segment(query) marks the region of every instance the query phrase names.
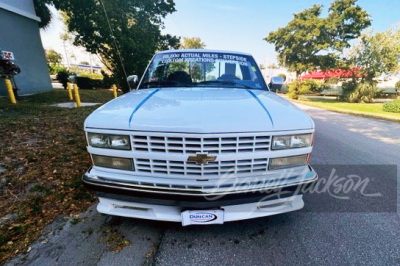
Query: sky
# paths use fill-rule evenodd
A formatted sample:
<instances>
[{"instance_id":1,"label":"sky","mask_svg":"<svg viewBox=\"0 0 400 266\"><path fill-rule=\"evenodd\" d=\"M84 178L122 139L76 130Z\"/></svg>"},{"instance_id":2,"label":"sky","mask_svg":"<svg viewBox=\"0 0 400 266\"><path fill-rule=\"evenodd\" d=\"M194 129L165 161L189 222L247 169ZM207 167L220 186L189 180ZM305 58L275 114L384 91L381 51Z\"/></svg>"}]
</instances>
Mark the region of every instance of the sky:
<instances>
[{"instance_id":1,"label":"sky","mask_svg":"<svg viewBox=\"0 0 400 266\"><path fill-rule=\"evenodd\" d=\"M41 37L43 46L45 50L53 49L59 53L61 53L63 58L62 63L67 64L65 54L67 54L69 58L69 63L73 64L77 64L84 61L91 63L94 65L101 65L100 59L95 55L89 53L82 47L76 47L71 44L67 42L64 49L64 44L60 37L65 31L65 27L62 21L60 16L57 11L54 7L50 7L53 16L50 24L47 28L39 30ZM71 58L72 54L75 58Z\"/></svg>"},{"instance_id":2,"label":"sky","mask_svg":"<svg viewBox=\"0 0 400 266\"><path fill-rule=\"evenodd\" d=\"M324 9L325 16L332 1L324 0L219 0L174 0L177 11L167 16L165 20L165 27L162 32L184 37L199 37L207 45L206 49L230 50L251 53L259 64L269 65L276 62L276 55L274 51L274 46L263 40L270 32L284 26L293 18L293 14L310 7L314 4L322 4ZM395 25L400 23L400 0L359 0L358 4L369 13L372 19L372 24L371 28L375 31L383 31ZM51 48L63 53L63 46L59 37L63 30L63 25L58 19L54 19L48 29L40 31L45 49ZM89 55L82 49L78 51L72 47L67 48L78 57L80 61L89 61ZM96 61L96 57L92 55L92 61Z\"/></svg>"}]
</instances>

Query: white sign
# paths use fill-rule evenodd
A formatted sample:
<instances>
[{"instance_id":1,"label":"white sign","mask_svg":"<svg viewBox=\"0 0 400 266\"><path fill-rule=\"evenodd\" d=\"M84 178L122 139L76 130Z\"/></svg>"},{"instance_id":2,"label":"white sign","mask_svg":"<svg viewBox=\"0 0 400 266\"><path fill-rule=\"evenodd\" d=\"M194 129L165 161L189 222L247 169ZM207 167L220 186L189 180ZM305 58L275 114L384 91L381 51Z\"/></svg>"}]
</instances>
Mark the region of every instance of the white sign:
<instances>
[{"instance_id":1,"label":"white sign","mask_svg":"<svg viewBox=\"0 0 400 266\"><path fill-rule=\"evenodd\" d=\"M243 66L247 66L247 58L243 56L232 55L226 54L201 53L200 53L170 53L163 56L162 64L177 63L183 62L202 63L215 63L215 60L219 60L220 62L224 62L233 64L237 63Z\"/></svg>"},{"instance_id":2,"label":"white sign","mask_svg":"<svg viewBox=\"0 0 400 266\"><path fill-rule=\"evenodd\" d=\"M224 222L224 211L222 210L201 210L197 211L189 210L181 213L182 223L183 226L192 225L198 225L217 224L223 224Z\"/></svg>"},{"instance_id":3,"label":"white sign","mask_svg":"<svg viewBox=\"0 0 400 266\"><path fill-rule=\"evenodd\" d=\"M3 60L14 60L14 54L12 52L6 51L2 51L2 54L1 55Z\"/></svg>"}]
</instances>

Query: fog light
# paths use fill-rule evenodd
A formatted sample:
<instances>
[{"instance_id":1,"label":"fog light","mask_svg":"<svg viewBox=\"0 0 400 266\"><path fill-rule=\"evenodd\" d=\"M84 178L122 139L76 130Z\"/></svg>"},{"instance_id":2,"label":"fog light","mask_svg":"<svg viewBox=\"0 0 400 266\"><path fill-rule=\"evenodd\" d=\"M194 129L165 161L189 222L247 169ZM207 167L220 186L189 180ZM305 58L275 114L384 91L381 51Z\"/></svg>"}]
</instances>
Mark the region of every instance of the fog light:
<instances>
[{"instance_id":1,"label":"fog light","mask_svg":"<svg viewBox=\"0 0 400 266\"><path fill-rule=\"evenodd\" d=\"M132 159L127 158L113 157L98 155L92 155L94 165L96 166L110 168L125 170L134 170L133 167Z\"/></svg>"},{"instance_id":2,"label":"fog light","mask_svg":"<svg viewBox=\"0 0 400 266\"><path fill-rule=\"evenodd\" d=\"M308 154L303 154L305 155L292 156L288 157L272 158L270 160L269 169L272 170L284 168L297 166L306 165L307 163Z\"/></svg>"}]
</instances>

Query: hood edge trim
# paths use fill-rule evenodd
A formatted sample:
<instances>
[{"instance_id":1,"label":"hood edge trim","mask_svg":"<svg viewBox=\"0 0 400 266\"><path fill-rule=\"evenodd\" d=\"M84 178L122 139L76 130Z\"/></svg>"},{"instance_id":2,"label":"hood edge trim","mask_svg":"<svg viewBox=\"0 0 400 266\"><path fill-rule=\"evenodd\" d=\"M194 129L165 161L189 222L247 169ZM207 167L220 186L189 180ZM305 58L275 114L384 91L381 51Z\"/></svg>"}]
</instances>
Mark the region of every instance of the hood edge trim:
<instances>
[{"instance_id":1,"label":"hood edge trim","mask_svg":"<svg viewBox=\"0 0 400 266\"><path fill-rule=\"evenodd\" d=\"M136 107L132 112L129 118L129 128L131 128L131 123L133 116L141 107L144 103L150 99L153 95L157 93L160 89L159 88L157 89L144 98Z\"/></svg>"},{"instance_id":2,"label":"hood edge trim","mask_svg":"<svg viewBox=\"0 0 400 266\"><path fill-rule=\"evenodd\" d=\"M273 127L274 127L274 123L272 118L269 112L265 106L261 101L250 89L246 89L249 94L254 98L265 111L267 114L271 122L272 126Z\"/></svg>"}]
</instances>

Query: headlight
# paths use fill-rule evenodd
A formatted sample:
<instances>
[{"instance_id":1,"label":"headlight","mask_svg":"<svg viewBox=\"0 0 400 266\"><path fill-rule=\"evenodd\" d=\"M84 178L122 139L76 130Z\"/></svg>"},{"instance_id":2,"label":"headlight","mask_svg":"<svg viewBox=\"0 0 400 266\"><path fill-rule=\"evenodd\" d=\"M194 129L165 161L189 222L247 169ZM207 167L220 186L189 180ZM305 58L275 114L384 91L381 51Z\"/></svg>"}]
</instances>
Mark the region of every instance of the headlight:
<instances>
[{"instance_id":1,"label":"headlight","mask_svg":"<svg viewBox=\"0 0 400 266\"><path fill-rule=\"evenodd\" d=\"M288 149L293 148L297 148L310 147L312 142L312 134L302 134L298 135L292 135L278 136L274 136L272 142L272 150Z\"/></svg>"},{"instance_id":2,"label":"headlight","mask_svg":"<svg viewBox=\"0 0 400 266\"><path fill-rule=\"evenodd\" d=\"M98 155L92 155L94 165L97 166L109 168L119 169L124 170L134 170L133 166L132 159L128 158L113 157Z\"/></svg>"},{"instance_id":3,"label":"headlight","mask_svg":"<svg viewBox=\"0 0 400 266\"><path fill-rule=\"evenodd\" d=\"M307 163L308 154L303 154L305 155L292 156L288 157L272 158L270 160L269 169L272 170L284 168L297 166L306 165Z\"/></svg>"},{"instance_id":4,"label":"headlight","mask_svg":"<svg viewBox=\"0 0 400 266\"><path fill-rule=\"evenodd\" d=\"M104 148L114 149L129 150L131 149L130 140L129 136L123 135L114 135L104 134L92 133L88 133L88 141L89 145L93 147Z\"/></svg>"}]
</instances>

